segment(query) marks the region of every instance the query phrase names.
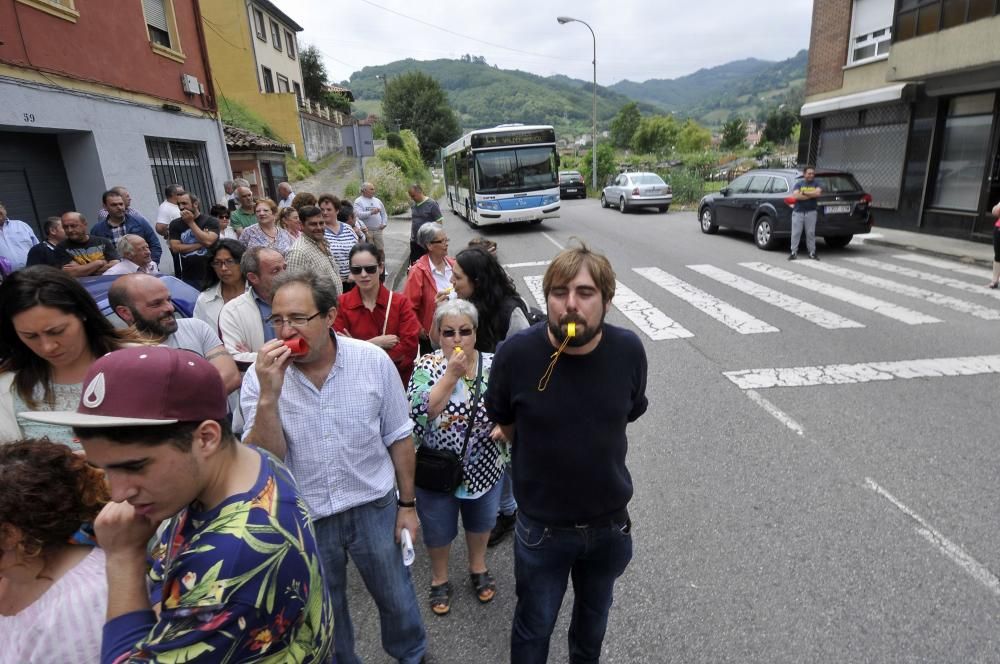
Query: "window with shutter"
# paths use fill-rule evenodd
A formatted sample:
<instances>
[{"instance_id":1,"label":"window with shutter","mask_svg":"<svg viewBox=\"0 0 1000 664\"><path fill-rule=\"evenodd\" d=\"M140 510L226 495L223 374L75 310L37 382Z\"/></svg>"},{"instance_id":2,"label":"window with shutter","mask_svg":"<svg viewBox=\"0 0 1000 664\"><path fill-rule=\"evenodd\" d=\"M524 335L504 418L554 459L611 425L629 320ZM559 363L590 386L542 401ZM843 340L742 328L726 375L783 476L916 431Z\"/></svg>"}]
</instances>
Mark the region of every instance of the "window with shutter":
<instances>
[{"instance_id":1,"label":"window with shutter","mask_svg":"<svg viewBox=\"0 0 1000 664\"><path fill-rule=\"evenodd\" d=\"M142 0L143 8L147 26L150 41L168 48L172 47L168 21L166 4L167 0Z\"/></svg>"}]
</instances>

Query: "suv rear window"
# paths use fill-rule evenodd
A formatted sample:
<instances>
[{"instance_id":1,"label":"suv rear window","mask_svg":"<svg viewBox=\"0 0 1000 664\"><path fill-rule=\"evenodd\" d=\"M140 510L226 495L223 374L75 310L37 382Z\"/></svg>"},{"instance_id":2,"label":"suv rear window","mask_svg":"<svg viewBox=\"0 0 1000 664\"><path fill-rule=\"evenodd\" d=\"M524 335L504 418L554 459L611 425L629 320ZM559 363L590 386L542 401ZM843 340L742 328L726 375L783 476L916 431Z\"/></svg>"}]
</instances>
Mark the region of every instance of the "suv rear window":
<instances>
[{"instance_id":1,"label":"suv rear window","mask_svg":"<svg viewBox=\"0 0 1000 664\"><path fill-rule=\"evenodd\" d=\"M858 182L850 174L833 174L831 175L817 175L816 179L820 181L820 185L824 193L831 194L861 192L862 188Z\"/></svg>"}]
</instances>

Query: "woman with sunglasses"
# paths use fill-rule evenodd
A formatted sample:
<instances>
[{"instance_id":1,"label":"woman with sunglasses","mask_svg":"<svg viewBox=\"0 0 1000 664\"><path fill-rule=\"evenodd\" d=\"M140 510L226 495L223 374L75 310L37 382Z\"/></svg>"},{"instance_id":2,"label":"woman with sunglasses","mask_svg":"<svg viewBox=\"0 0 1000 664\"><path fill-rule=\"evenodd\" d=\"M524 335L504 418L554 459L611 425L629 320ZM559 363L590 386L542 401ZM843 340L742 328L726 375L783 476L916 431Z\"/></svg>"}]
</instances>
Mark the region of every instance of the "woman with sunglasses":
<instances>
[{"instance_id":1,"label":"woman with sunglasses","mask_svg":"<svg viewBox=\"0 0 1000 664\"><path fill-rule=\"evenodd\" d=\"M91 467L84 458L63 445L44 440L27 439L0 446L0 564L0 631L4 636L0 661L33 664L56 662L99 663L102 633L107 601L107 589L104 552L95 546L90 525L110 498L103 472Z\"/></svg>"},{"instance_id":2,"label":"woman with sunglasses","mask_svg":"<svg viewBox=\"0 0 1000 664\"><path fill-rule=\"evenodd\" d=\"M449 241L442 225L434 222L429 222L420 226L417 232L416 239L417 244L428 252L416 260L410 268L404 288L404 294L410 299L415 313L421 325L420 336L420 354L427 354L433 351L430 336L435 309L439 301L444 300L452 290L451 279L455 260L447 255Z\"/></svg>"},{"instance_id":3,"label":"woman with sunglasses","mask_svg":"<svg viewBox=\"0 0 1000 664\"><path fill-rule=\"evenodd\" d=\"M238 240L237 234L230 224L230 211L227 206L217 204L212 206L209 213L211 217L216 218L219 222L220 227L219 240L226 239Z\"/></svg>"},{"instance_id":4,"label":"woman with sunglasses","mask_svg":"<svg viewBox=\"0 0 1000 664\"><path fill-rule=\"evenodd\" d=\"M246 291L246 279L241 270L240 261L246 249L242 243L234 239L219 240L209 251L208 259L211 270L206 276L205 287L197 299L194 311L194 317L208 323L213 330L219 330L219 319L223 306Z\"/></svg>"},{"instance_id":5,"label":"woman with sunglasses","mask_svg":"<svg viewBox=\"0 0 1000 664\"><path fill-rule=\"evenodd\" d=\"M457 535L457 521L460 512L467 542L469 583L479 602L489 603L496 594L496 584L486 565L487 542L497 514L500 490L499 482L508 454L499 431L488 418L483 402L494 355L476 350L478 314L475 307L465 299L441 302L434 313L432 325L442 349L419 358L408 387L414 438L418 446L450 451L463 459L463 481L453 493L443 493L416 486L417 509L432 568L429 602L432 612L440 616L449 613L453 589L449 579L448 563L451 543Z\"/></svg>"},{"instance_id":6,"label":"woman with sunglasses","mask_svg":"<svg viewBox=\"0 0 1000 664\"><path fill-rule=\"evenodd\" d=\"M340 296L337 314L334 324L335 332L357 339L366 340L385 350L398 370L404 387L408 384L413 368L414 358L417 350L420 325L407 298L399 293L390 292L381 282L380 277L384 271L384 254L371 243L359 243L352 248L349 255L350 280L357 286Z\"/></svg>"}]
</instances>

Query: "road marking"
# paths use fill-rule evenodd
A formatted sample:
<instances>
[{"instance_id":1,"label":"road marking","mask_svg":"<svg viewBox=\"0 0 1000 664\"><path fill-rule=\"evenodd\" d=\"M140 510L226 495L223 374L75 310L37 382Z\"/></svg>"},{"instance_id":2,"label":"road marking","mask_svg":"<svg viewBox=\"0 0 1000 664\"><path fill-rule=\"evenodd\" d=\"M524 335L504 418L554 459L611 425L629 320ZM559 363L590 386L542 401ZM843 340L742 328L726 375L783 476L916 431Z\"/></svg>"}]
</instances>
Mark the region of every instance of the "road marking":
<instances>
[{"instance_id":1,"label":"road marking","mask_svg":"<svg viewBox=\"0 0 1000 664\"><path fill-rule=\"evenodd\" d=\"M619 281L616 281L616 293L612 302L613 306L635 324L638 329L652 340L665 340L694 337L693 334ZM542 310L546 311L545 300L542 286L543 276L524 276L524 280L529 291Z\"/></svg>"},{"instance_id":2,"label":"road marking","mask_svg":"<svg viewBox=\"0 0 1000 664\"><path fill-rule=\"evenodd\" d=\"M553 238L549 233L545 232L541 232L542 237L543 236L554 245L561 251L565 249L565 247Z\"/></svg>"},{"instance_id":3,"label":"road marking","mask_svg":"<svg viewBox=\"0 0 1000 664\"><path fill-rule=\"evenodd\" d=\"M802 266L883 289L896 294L918 299L977 317L986 320L1000 320L1000 311L950 296L883 278L869 275L865 273L825 263L810 260L802 262Z\"/></svg>"},{"instance_id":4,"label":"road marking","mask_svg":"<svg viewBox=\"0 0 1000 664\"><path fill-rule=\"evenodd\" d=\"M796 421L754 390L746 390L745 393L749 399L760 406L785 426L800 436L804 436L804 430Z\"/></svg>"},{"instance_id":5,"label":"road marking","mask_svg":"<svg viewBox=\"0 0 1000 664\"><path fill-rule=\"evenodd\" d=\"M542 286L543 278L542 276L524 276L523 279L529 291L535 300L537 305L543 312L547 312L547 308Z\"/></svg>"},{"instance_id":6,"label":"road marking","mask_svg":"<svg viewBox=\"0 0 1000 664\"><path fill-rule=\"evenodd\" d=\"M867 258L853 257L845 260L861 265L903 276L918 279L964 291L1000 299L1000 290L985 288L981 283L975 284L945 276L913 269Z\"/></svg>"},{"instance_id":7,"label":"road marking","mask_svg":"<svg viewBox=\"0 0 1000 664\"><path fill-rule=\"evenodd\" d=\"M892 256L894 258L924 265L943 269L959 273L986 279L991 279L992 275L990 270L971 266L954 261L916 254L901 254Z\"/></svg>"},{"instance_id":8,"label":"road marking","mask_svg":"<svg viewBox=\"0 0 1000 664\"><path fill-rule=\"evenodd\" d=\"M914 325L941 322L941 320L914 310L899 306L892 303L788 271L769 264L758 262L740 263L741 266L775 278L842 301L910 325Z\"/></svg>"},{"instance_id":9,"label":"road marking","mask_svg":"<svg viewBox=\"0 0 1000 664\"><path fill-rule=\"evenodd\" d=\"M683 327L619 281L616 281L616 289L612 304L628 318L645 334L653 340L664 340L694 337L693 333Z\"/></svg>"},{"instance_id":10,"label":"road marking","mask_svg":"<svg viewBox=\"0 0 1000 664\"><path fill-rule=\"evenodd\" d=\"M723 372L726 377L741 389L755 390L779 387L804 387L824 385L839 385L907 379L983 375L1000 373L1000 354L962 357L911 360L778 368L751 369Z\"/></svg>"},{"instance_id":11,"label":"road marking","mask_svg":"<svg viewBox=\"0 0 1000 664\"><path fill-rule=\"evenodd\" d=\"M633 271L649 280L713 318L741 334L749 334L779 332L779 329L681 280L658 268L633 268Z\"/></svg>"},{"instance_id":12,"label":"road marking","mask_svg":"<svg viewBox=\"0 0 1000 664\"><path fill-rule=\"evenodd\" d=\"M827 329L864 328L863 324L849 319L770 288L710 265L687 265L688 268L767 303L778 307L817 325Z\"/></svg>"},{"instance_id":13,"label":"road marking","mask_svg":"<svg viewBox=\"0 0 1000 664\"><path fill-rule=\"evenodd\" d=\"M951 541L927 522L924 518L896 498L872 479L865 477L866 486L883 498L919 525L914 529L942 553L994 594L1000 596L1000 579L987 568L962 549L959 545Z\"/></svg>"},{"instance_id":14,"label":"road marking","mask_svg":"<svg viewBox=\"0 0 1000 664\"><path fill-rule=\"evenodd\" d=\"M550 259L545 261L540 261L528 262L505 264L502 266L506 269L510 269L532 267L538 267L547 266L551 263Z\"/></svg>"},{"instance_id":15,"label":"road marking","mask_svg":"<svg viewBox=\"0 0 1000 664\"><path fill-rule=\"evenodd\" d=\"M863 243L868 240L877 240L884 239L884 235L876 233L869 233L867 234L856 234L852 239L851 244L858 243Z\"/></svg>"}]
</instances>

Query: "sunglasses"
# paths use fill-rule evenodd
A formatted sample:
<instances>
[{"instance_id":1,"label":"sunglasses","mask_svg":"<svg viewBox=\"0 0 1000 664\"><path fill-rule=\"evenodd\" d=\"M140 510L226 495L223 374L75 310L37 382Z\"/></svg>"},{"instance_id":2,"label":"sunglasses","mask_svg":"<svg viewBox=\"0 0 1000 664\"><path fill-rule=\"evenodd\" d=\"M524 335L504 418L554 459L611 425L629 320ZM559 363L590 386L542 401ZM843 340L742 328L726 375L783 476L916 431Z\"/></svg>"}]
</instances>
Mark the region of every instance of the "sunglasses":
<instances>
[{"instance_id":1,"label":"sunglasses","mask_svg":"<svg viewBox=\"0 0 1000 664\"><path fill-rule=\"evenodd\" d=\"M441 336L447 338L453 338L458 336L465 337L470 337L474 332L474 328L462 328L458 329L441 330Z\"/></svg>"},{"instance_id":2,"label":"sunglasses","mask_svg":"<svg viewBox=\"0 0 1000 664\"><path fill-rule=\"evenodd\" d=\"M368 265L364 266L350 266L350 273L354 275L360 275L363 271L370 275L374 275L378 270L378 265Z\"/></svg>"}]
</instances>

